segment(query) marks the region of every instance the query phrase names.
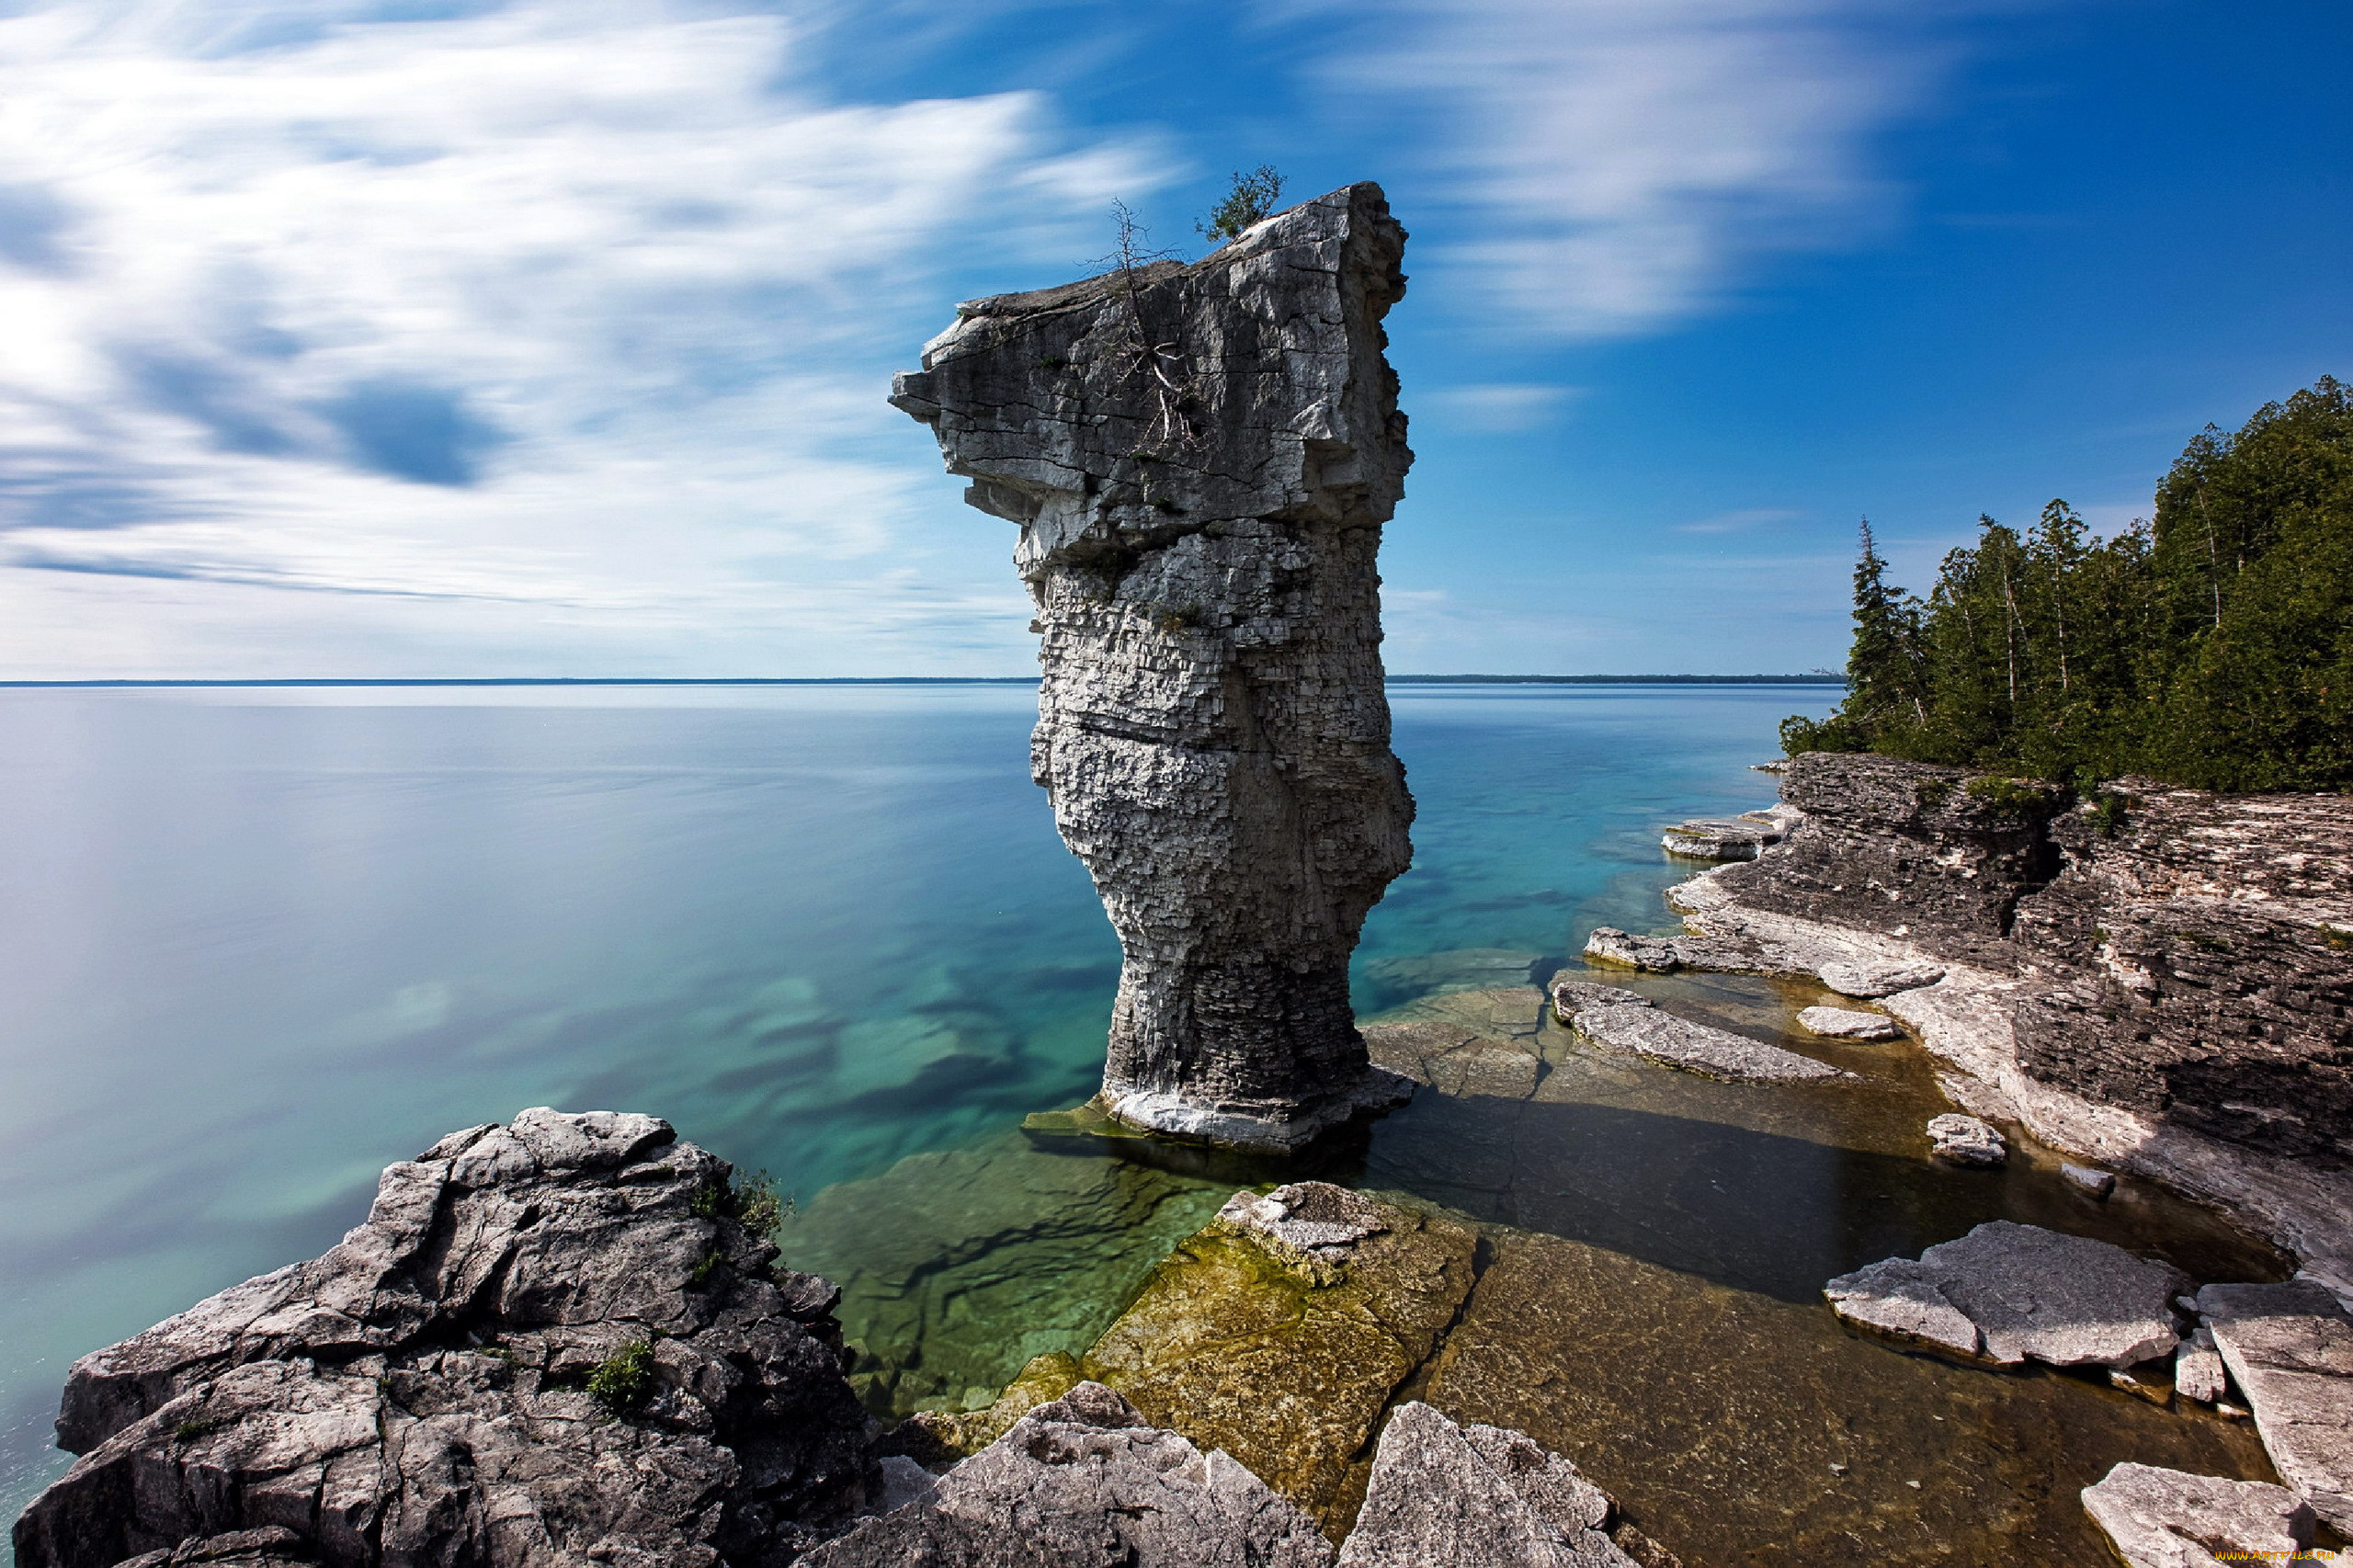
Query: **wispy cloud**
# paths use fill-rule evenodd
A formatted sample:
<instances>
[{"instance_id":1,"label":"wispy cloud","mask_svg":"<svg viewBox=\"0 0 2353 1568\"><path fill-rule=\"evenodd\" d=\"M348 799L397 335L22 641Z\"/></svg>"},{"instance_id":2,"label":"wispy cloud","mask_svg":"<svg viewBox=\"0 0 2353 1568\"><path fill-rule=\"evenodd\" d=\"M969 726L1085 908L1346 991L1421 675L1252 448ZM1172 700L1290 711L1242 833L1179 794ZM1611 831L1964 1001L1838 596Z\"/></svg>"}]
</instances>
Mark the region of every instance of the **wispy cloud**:
<instances>
[{"instance_id":1,"label":"wispy cloud","mask_svg":"<svg viewBox=\"0 0 2353 1568\"><path fill-rule=\"evenodd\" d=\"M1847 244L1884 219L1895 192L1875 168L1874 139L1927 101L1949 52L1918 30L1950 6L1897 6L1885 0L1375 0L1366 37L1324 67L1329 85L1392 112L1428 116L1427 152L1415 188L1419 200L1461 202L1479 237L1453 244L1438 259L1465 289L1480 292L1514 324L1572 337L1606 337L1649 331L1711 307L1749 278L1761 256Z\"/></svg>"},{"instance_id":2,"label":"wispy cloud","mask_svg":"<svg viewBox=\"0 0 2353 1568\"><path fill-rule=\"evenodd\" d=\"M806 52L792 18L640 0L523 1L440 20L398 20L415 7L274 4L216 9L153 0L74 0L0 21L0 312L11 335L0 381L0 555L40 575L0 571L0 599L20 622L61 574L294 592L540 604L573 615L741 627L780 660L804 653L813 597L831 597L830 634L890 636L904 626L893 539L940 487L921 443L879 399L886 370L933 327L941 273L997 259L1065 266L1112 197L1162 179L1160 154L1136 138L1074 139L1029 92L876 105L835 103L801 69ZM95 628L79 651L104 662Z\"/></svg>"},{"instance_id":3,"label":"wispy cloud","mask_svg":"<svg viewBox=\"0 0 2353 1568\"><path fill-rule=\"evenodd\" d=\"M1416 413L1431 415L1446 428L1482 434L1515 434L1540 428L1556 421L1586 389L1545 383L1479 383L1426 389L1416 392L1414 401Z\"/></svg>"},{"instance_id":4,"label":"wispy cloud","mask_svg":"<svg viewBox=\"0 0 2353 1568\"><path fill-rule=\"evenodd\" d=\"M1704 535L1737 533L1798 518L1802 514L1789 508L1764 507L1738 509L1721 512L1675 527L1677 532Z\"/></svg>"}]
</instances>

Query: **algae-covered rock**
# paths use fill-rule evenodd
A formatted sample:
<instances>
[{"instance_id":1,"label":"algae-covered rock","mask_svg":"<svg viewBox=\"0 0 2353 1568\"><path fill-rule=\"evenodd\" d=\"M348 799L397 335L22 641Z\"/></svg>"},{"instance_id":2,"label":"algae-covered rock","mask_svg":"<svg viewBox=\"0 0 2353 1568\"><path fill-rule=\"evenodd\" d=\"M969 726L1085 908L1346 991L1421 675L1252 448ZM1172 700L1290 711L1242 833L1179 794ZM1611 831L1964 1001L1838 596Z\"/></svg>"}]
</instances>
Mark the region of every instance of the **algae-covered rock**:
<instances>
[{"instance_id":1,"label":"algae-covered rock","mask_svg":"<svg viewBox=\"0 0 2353 1568\"><path fill-rule=\"evenodd\" d=\"M926 1466L948 1463L975 1454L994 1443L1031 1410L1063 1396L1086 1379L1080 1361L1067 1353L1056 1352L1034 1358L991 1404L981 1410L959 1413L926 1411L912 1415L892 1433L889 1444Z\"/></svg>"},{"instance_id":2,"label":"algae-covered rock","mask_svg":"<svg viewBox=\"0 0 2353 1568\"><path fill-rule=\"evenodd\" d=\"M1269 1194L1311 1223L1360 1232L1356 1237L1302 1247L1271 1233L1284 1222L1233 1209L1185 1243L1155 1271L1139 1297L1083 1359L1086 1375L1125 1394L1151 1421L1183 1434L1202 1449L1222 1449L1336 1535L1361 1499L1373 1429L1395 1390L1427 1359L1471 1288L1476 1236L1469 1227L1310 1182ZM1326 1204L1336 1219L1314 1218Z\"/></svg>"}]
</instances>

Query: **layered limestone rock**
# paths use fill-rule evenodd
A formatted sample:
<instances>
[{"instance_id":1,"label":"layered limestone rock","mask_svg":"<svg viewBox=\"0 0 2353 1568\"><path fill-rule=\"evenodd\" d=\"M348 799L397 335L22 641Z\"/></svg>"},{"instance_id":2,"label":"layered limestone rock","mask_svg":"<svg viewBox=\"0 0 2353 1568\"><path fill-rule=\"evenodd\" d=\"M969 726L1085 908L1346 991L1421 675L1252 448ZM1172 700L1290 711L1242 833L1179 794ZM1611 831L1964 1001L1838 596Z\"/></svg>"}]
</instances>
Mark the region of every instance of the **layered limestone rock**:
<instances>
[{"instance_id":1,"label":"layered limestone rock","mask_svg":"<svg viewBox=\"0 0 2353 1568\"><path fill-rule=\"evenodd\" d=\"M2080 1493L2086 1511L2106 1533L2128 1568L2202 1568L2223 1562L2288 1562L2313 1543L2313 1511L2285 1489L2266 1483L2197 1475L2128 1461L2116 1465L2103 1480Z\"/></svg>"},{"instance_id":2,"label":"layered limestone rock","mask_svg":"<svg viewBox=\"0 0 2353 1568\"><path fill-rule=\"evenodd\" d=\"M1240 1146L1289 1150L1405 1088L1370 1065L1350 1014L1346 968L1367 911L1408 863L1411 809L1382 693L1376 550L1411 460L1380 322L1403 293L1402 232L1377 186L1358 183L1268 219L1196 265L1154 262L1043 291L972 301L894 387L893 404L931 426L971 504L1019 526L1015 562L1036 606L1043 676L1032 760L1064 839L1092 873L1126 954L1103 1082L1105 1105L1131 1125Z\"/></svg>"},{"instance_id":3,"label":"layered limestone rock","mask_svg":"<svg viewBox=\"0 0 2353 1568\"><path fill-rule=\"evenodd\" d=\"M2320 1517L2340 1531L2353 1531L2353 1315L2318 1281L2301 1279L2277 1284L2220 1284L2204 1287L2195 1301L2232 1377L2245 1394L2268 1450L2282 1480L2309 1502Z\"/></svg>"},{"instance_id":4,"label":"layered limestone rock","mask_svg":"<svg viewBox=\"0 0 2353 1568\"><path fill-rule=\"evenodd\" d=\"M1556 1017L1584 1040L1706 1076L1734 1082L1798 1082L1852 1079L1856 1074L1781 1048L1677 1017L1635 993L1610 986L1561 977L1554 982L1551 1001Z\"/></svg>"},{"instance_id":5,"label":"layered limestone rock","mask_svg":"<svg viewBox=\"0 0 2353 1568\"><path fill-rule=\"evenodd\" d=\"M453 1135L385 1173L369 1219L324 1256L253 1279L73 1366L58 1425L61 1443L83 1457L18 1519L13 1539L21 1568L103 1568L151 1551L167 1562L306 1562L329 1568L452 1562L497 1568L616 1562L696 1563L786 1562L860 1509L875 1479L866 1450L867 1421L845 1380L830 1285L775 1268L776 1248L730 1216L729 1166L647 1116L539 1110Z\"/></svg>"}]
</instances>

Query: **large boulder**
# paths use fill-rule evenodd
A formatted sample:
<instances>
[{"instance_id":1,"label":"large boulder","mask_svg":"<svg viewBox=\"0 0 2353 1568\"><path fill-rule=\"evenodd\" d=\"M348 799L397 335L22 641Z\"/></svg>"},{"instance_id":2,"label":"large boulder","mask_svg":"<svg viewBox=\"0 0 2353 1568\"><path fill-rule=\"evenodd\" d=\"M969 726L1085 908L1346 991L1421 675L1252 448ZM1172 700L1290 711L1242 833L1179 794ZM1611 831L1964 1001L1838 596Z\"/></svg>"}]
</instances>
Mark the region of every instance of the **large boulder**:
<instances>
[{"instance_id":1,"label":"large boulder","mask_svg":"<svg viewBox=\"0 0 2353 1568\"><path fill-rule=\"evenodd\" d=\"M2029 1359L2052 1365L2122 1367L2174 1351L2179 1340L2173 1304L2192 1282L2170 1264L2137 1257L2110 1244L2006 1221L1981 1224L1961 1238L1927 1248L1917 1261L1893 1257L1829 1281L1824 1291L1840 1319L1903 1340L1998 1365L2016 1365Z\"/></svg>"},{"instance_id":2,"label":"large boulder","mask_svg":"<svg viewBox=\"0 0 2353 1568\"><path fill-rule=\"evenodd\" d=\"M776 1267L776 1247L740 1221L745 1205L728 1165L647 1116L540 1110L454 1134L385 1173L369 1218L325 1256L244 1282L130 1340L82 1358L68 1374L59 1440L83 1457L18 1519L14 1537L20 1568L104 1568L149 1551L196 1561L297 1556L330 1568L426 1561L534 1568L598 1560L717 1564L785 1559L848 1520L872 1483L864 1416L845 1380L830 1285Z\"/></svg>"},{"instance_id":3,"label":"large boulder","mask_svg":"<svg viewBox=\"0 0 2353 1568\"><path fill-rule=\"evenodd\" d=\"M1409 1086L1370 1065L1351 1017L1347 968L1367 911L1410 862L1411 801L1393 753L1382 677L1376 551L1412 460L1381 322L1404 293L1403 232L1376 185L1349 185L1263 222L1199 263L1148 262L1042 291L972 301L895 384L892 403L930 426L972 506L1018 525L1015 562L1035 604L1043 677L1031 759L1065 842L1088 867L1125 953L1102 1090L1105 1108L1134 1126L1233 1146L1289 1151L1347 1118L1394 1103Z\"/></svg>"}]
</instances>

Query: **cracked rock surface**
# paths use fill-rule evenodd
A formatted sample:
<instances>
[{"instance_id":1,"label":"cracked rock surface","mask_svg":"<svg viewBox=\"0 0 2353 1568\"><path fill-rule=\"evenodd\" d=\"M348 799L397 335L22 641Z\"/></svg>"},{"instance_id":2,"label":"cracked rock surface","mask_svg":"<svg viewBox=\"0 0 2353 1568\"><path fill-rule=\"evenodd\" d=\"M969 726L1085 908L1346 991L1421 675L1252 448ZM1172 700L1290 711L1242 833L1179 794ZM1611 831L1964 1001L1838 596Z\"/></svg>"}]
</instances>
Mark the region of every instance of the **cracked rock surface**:
<instances>
[{"instance_id":1,"label":"cracked rock surface","mask_svg":"<svg viewBox=\"0 0 2353 1568\"><path fill-rule=\"evenodd\" d=\"M1893 1257L1829 1281L1824 1292L1841 1319L1891 1335L2006 1367L2030 1359L2059 1366L2125 1367L2174 1350L2178 1341L2173 1301L2191 1285L2188 1278L2167 1263L2140 1258L2110 1244L2006 1221L1981 1224L1961 1238L1927 1248L1917 1261Z\"/></svg>"},{"instance_id":2,"label":"cracked rock surface","mask_svg":"<svg viewBox=\"0 0 2353 1568\"><path fill-rule=\"evenodd\" d=\"M2326 1287L2314 1280L2298 1279L2279 1284L2211 1284L2199 1292L2196 1303L2231 1375L2245 1395L2266 1448L2282 1479L2336 1530L2353 1530L2353 1316Z\"/></svg>"},{"instance_id":3,"label":"cracked rock surface","mask_svg":"<svg viewBox=\"0 0 2353 1568\"><path fill-rule=\"evenodd\" d=\"M895 385L893 404L933 427L950 472L970 478L969 503L1019 526L1015 562L1035 604L1043 677L1032 762L1065 842L1089 868L1125 952L1103 1084L1106 1108L1133 1125L1236 1146L1284 1150L1411 1090L1370 1065L1351 1017L1346 970L1367 911L1408 864L1411 801L1393 753L1382 682L1376 551L1411 460L1380 322L1403 293L1403 231L1370 183L1350 186L1267 220L1196 265L1154 262L1039 292L972 301Z\"/></svg>"},{"instance_id":4,"label":"cracked rock surface","mask_svg":"<svg viewBox=\"0 0 2353 1568\"><path fill-rule=\"evenodd\" d=\"M1565 1460L1548 1452L1521 1433L1483 1425L1459 1425L1427 1404L1411 1401L1396 1407L1381 1433L1362 1509L1338 1559L1339 1568L1421 1568L1429 1564L1480 1564L1483 1568L1635 1568L1635 1562L1604 1532L1613 1507L1610 1498Z\"/></svg>"},{"instance_id":5,"label":"cracked rock surface","mask_svg":"<svg viewBox=\"0 0 2353 1568\"><path fill-rule=\"evenodd\" d=\"M14 1539L20 1568L102 1568L153 1551L161 1562L311 1563L335 1568L417 1563L551 1568L597 1562L704 1565L782 1562L847 1520L867 1496L866 1420L844 1377L829 1284L774 1268L775 1248L725 1214L729 1166L648 1116L538 1110L452 1135L384 1174L369 1217L324 1256L252 1279L73 1366L59 1421L60 1442L83 1457L18 1519ZM619 1355L634 1371L620 1396L600 1403L586 1385Z\"/></svg>"},{"instance_id":6,"label":"cracked rock surface","mask_svg":"<svg viewBox=\"0 0 2353 1568\"><path fill-rule=\"evenodd\" d=\"M2276 1485L2199 1475L2131 1462L2116 1464L2102 1481L2081 1491L2086 1510L2108 1536L2129 1568L2218 1568L2222 1561L2284 1561L2313 1541L2313 1511L2290 1492Z\"/></svg>"}]
</instances>

